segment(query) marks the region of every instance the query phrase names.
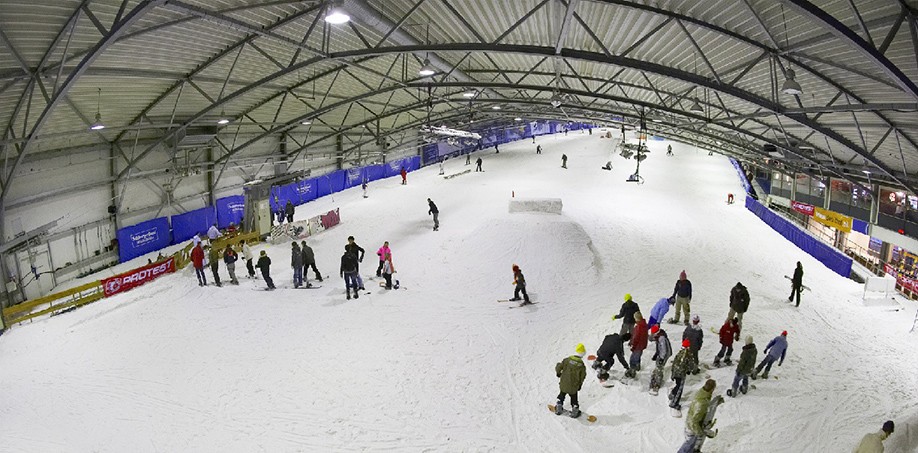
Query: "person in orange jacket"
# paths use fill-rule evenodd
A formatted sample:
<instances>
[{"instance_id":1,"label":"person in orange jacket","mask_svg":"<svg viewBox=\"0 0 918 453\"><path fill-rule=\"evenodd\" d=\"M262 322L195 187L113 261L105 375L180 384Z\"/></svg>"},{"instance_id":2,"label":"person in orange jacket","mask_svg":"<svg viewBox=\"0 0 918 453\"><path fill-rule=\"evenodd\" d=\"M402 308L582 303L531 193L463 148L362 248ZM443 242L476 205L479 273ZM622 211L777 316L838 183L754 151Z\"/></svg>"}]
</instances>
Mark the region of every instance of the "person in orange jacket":
<instances>
[{"instance_id":1,"label":"person in orange jacket","mask_svg":"<svg viewBox=\"0 0 918 453\"><path fill-rule=\"evenodd\" d=\"M204 271L204 264L205 254L199 241L192 250L191 254L191 258L196 275L199 282L199 286L207 286L206 275Z\"/></svg>"}]
</instances>

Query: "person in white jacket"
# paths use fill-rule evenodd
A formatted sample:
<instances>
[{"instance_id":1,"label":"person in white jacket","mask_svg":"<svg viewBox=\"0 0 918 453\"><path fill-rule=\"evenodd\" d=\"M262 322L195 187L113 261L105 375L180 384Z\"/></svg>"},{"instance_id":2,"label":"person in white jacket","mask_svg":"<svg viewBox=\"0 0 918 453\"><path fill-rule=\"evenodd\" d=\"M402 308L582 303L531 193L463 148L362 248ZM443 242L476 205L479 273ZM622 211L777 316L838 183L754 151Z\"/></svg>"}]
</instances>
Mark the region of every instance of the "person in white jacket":
<instances>
[{"instance_id":1,"label":"person in white jacket","mask_svg":"<svg viewBox=\"0 0 918 453\"><path fill-rule=\"evenodd\" d=\"M253 257L252 252L248 244L247 245L244 239L239 241L241 246L243 256L246 261L246 266L249 278L255 278L256 275L253 264Z\"/></svg>"},{"instance_id":2,"label":"person in white jacket","mask_svg":"<svg viewBox=\"0 0 918 453\"><path fill-rule=\"evenodd\" d=\"M883 453L884 451L883 441L894 432L894 421L888 420L883 425L882 430L876 433L869 433L864 436L853 453Z\"/></svg>"}]
</instances>

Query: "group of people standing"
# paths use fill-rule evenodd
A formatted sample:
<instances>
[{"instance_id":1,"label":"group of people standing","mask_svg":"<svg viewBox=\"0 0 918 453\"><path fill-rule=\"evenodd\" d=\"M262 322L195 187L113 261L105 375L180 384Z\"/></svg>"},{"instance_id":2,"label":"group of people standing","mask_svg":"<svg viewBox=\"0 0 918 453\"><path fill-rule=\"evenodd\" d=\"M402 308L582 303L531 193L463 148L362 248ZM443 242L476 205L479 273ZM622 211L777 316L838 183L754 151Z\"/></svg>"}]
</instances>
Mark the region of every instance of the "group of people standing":
<instances>
[{"instance_id":1,"label":"group of people standing","mask_svg":"<svg viewBox=\"0 0 918 453\"><path fill-rule=\"evenodd\" d=\"M256 278L255 268L259 269L269 291L276 288L270 273L271 261L265 250L261 251L257 261L253 265L254 255L248 243L243 239L239 240L237 244L228 243L222 248L212 246L213 240L208 244L204 244L195 236L195 242L190 254L191 260L200 286L207 286L207 277L204 270L205 266L210 266L215 286L222 287L219 269L222 260L230 279L230 283L234 285L240 285L235 273L235 266L241 254L246 263L247 278ZM296 289L303 285L304 271L311 267L314 271L316 280L322 282L322 276L316 267L314 253L311 247L303 241L299 243L293 242L291 248L291 266L294 272L293 284ZM311 287L307 280L306 287Z\"/></svg>"}]
</instances>

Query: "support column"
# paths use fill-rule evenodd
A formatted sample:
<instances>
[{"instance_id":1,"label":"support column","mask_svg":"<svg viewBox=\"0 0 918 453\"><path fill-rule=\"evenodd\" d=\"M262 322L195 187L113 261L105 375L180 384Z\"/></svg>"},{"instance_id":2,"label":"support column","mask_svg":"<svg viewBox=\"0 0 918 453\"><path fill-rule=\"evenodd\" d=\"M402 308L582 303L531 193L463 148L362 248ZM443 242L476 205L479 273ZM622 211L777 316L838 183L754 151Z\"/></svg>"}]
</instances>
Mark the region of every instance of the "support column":
<instances>
[{"instance_id":1,"label":"support column","mask_svg":"<svg viewBox=\"0 0 918 453\"><path fill-rule=\"evenodd\" d=\"M872 193L871 198L870 217L869 222L873 224L877 224L878 220L879 204L878 198L879 194L879 186L873 183L870 187Z\"/></svg>"},{"instance_id":2,"label":"support column","mask_svg":"<svg viewBox=\"0 0 918 453\"><path fill-rule=\"evenodd\" d=\"M336 161L337 169L343 169L344 158L343 149L343 138L341 134L337 134L336 137Z\"/></svg>"},{"instance_id":3,"label":"support column","mask_svg":"<svg viewBox=\"0 0 918 453\"><path fill-rule=\"evenodd\" d=\"M208 206L215 206L214 181L215 183L214 149L213 145L207 148L207 161L206 172L207 180L208 202Z\"/></svg>"}]
</instances>

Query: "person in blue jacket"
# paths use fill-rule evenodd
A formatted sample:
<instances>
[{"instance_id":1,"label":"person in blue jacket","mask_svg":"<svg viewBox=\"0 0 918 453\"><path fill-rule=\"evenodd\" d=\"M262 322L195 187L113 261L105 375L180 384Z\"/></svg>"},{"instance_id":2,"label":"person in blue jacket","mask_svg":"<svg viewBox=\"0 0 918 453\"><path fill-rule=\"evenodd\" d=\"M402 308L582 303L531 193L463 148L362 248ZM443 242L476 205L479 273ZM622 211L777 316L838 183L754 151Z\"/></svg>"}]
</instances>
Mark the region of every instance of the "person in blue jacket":
<instances>
[{"instance_id":1,"label":"person in blue jacket","mask_svg":"<svg viewBox=\"0 0 918 453\"><path fill-rule=\"evenodd\" d=\"M768 343L765 349L765 356L761 363L756 368L751 377L754 379L758 379L758 375L764 367L764 371L762 377L766 379L768 378L768 374L774 362L780 359L778 366L782 365L785 358L786 352L788 345L786 337L787 337L787 331L783 331L781 335L776 337Z\"/></svg>"},{"instance_id":2,"label":"person in blue jacket","mask_svg":"<svg viewBox=\"0 0 918 453\"><path fill-rule=\"evenodd\" d=\"M665 319L665 315L668 313L670 306L674 304L674 298L662 298L652 307L648 323L648 327L651 327L655 325L660 325L661 321Z\"/></svg>"}]
</instances>

